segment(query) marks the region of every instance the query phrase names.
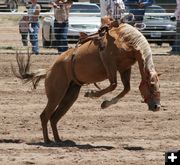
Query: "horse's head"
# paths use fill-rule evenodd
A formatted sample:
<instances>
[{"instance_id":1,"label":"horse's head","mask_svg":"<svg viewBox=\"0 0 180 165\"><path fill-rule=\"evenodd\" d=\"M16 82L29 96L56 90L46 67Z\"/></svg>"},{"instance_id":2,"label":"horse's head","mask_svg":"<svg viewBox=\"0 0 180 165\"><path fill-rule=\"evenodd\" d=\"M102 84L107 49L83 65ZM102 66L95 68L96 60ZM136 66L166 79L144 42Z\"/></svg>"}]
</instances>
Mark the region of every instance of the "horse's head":
<instances>
[{"instance_id":1,"label":"horse's head","mask_svg":"<svg viewBox=\"0 0 180 165\"><path fill-rule=\"evenodd\" d=\"M142 80L140 84L139 89L143 98L144 98L144 102L148 104L149 110L156 111L158 111L159 110L161 106L160 101L160 87L158 75L156 72L154 72L150 74L146 80Z\"/></svg>"}]
</instances>

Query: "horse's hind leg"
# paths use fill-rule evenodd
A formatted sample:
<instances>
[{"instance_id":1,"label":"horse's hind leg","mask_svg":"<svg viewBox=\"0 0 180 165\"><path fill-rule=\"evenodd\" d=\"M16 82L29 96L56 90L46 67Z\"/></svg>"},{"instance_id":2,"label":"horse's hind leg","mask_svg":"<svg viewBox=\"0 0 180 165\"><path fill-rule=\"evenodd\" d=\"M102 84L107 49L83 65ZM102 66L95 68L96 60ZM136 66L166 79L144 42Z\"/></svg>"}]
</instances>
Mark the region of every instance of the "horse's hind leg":
<instances>
[{"instance_id":1,"label":"horse's hind leg","mask_svg":"<svg viewBox=\"0 0 180 165\"><path fill-rule=\"evenodd\" d=\"M57 127L57 123L65 114L73 104L76 100L78 97L81 86L78 85L73 82L71 82L67 91L64 97L58 106L56 110L53 114L50 119L51 125L53 132L54 138L56 142L60 142L61 141L59 137Z\"/></svg>"},{"instance_id":2,"label":"horse's hind leg","mask_svg":"<svg viewBox=\"0 0 180 165\"><path fill-rule=\"evenodd\" d=\"M49 120L51 115L52 115L52 113L55 109L58 104L59 101L54 101L49 99L47 104L44 110L41 114L40 116L41 122L43 133L44 142L47 143L51 142L50 141L49 136L48 138L48 133L47 124Z\"/></svg>"},{"instance_id":3,"label":"horse's hind leg","mask_svg":"<svg viewBox=\"0 0 180 165\"><path fill-rule=\"evenodd\" d=\"M85 93L85 97L99 97L107 93L112 91L116 88L117 84L117 70L116 65L113 59L112 58L112 53L106 49L102 49L104 50L100 50L100 57L102 61L104 67L106 71L107 77L109 79L110 85L106 88L99 91L95 91L87 92Z\"/></svg>"},{"instance_id":4,"label":"horse's hind leg","mask_svg":"<svg viewBox=\"0 0 180 165\"><path fill-rule=\"evenodd\" d=\"M45 81L46 94L48 99L48 102L44 110L41 114L40 117L42 126L44 141L46 143L50 142L50 140L48 136L48 133L47 124L50 119L56 108L63 98L68 88L69 84L68 80L67 80L63 70L59 69L57 74L56 75L54 71L53 74L51 70L50 74L47 77ZM62 78L63 76L63 80Z\"/></svg>"},{"instance_id":5,"label":"horse's hind leg","mask_svg":"<svg viewBox=\"0 0 180 165\"><path fill-rule=\"evenodd\" d=\"M130 82L131 68L122 73L120 73L121 77L121 80L123 84L124 88L120 94L110 100L111 101L106 100L101 104L101 108L106 108L113 104L116 104L119 100L120 99L126 95L130 90Z\"/></svg>"}]
</instances>

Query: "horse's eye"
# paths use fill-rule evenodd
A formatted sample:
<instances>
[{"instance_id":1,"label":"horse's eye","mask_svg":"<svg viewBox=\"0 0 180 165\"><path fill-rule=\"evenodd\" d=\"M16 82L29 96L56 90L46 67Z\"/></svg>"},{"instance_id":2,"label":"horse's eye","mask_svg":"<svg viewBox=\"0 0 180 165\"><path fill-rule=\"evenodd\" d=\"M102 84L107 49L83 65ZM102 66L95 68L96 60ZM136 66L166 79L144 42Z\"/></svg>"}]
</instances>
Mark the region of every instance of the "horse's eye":
<instances>
[{"instance_id":1,"label":"horse's eye","mask_svg":"<svg viewBox=\"0 0 180 165\"><path fill-rule=\"evenodd\" d=\"M154 84L150 84L150 87L153 88L154 88Z\"/></svg>"}]
</instances>

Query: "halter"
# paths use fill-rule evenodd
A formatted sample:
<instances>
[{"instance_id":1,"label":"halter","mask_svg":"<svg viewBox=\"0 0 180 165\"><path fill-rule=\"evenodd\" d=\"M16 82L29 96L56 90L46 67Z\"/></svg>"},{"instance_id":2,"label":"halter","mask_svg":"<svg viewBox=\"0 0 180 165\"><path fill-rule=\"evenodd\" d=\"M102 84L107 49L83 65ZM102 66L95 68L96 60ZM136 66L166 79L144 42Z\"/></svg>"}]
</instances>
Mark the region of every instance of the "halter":
<instances>
[{"instance_id":1,"label":"halter","mask_svg":"<svg viewBox=\"0 0 180 165\"><path fill-rule=\"evenodd\" d=\"M153 98L160 99L160 91L150 91L150 96L145 97L145 96L141 94L143 96L145 104L146 102L147 104L149 100ZM147 85L149 88L149 82L146 80L142 80L139 87L143 85ZM155 97L152 97L153 96Z\"/></svg>"}]
</instances>

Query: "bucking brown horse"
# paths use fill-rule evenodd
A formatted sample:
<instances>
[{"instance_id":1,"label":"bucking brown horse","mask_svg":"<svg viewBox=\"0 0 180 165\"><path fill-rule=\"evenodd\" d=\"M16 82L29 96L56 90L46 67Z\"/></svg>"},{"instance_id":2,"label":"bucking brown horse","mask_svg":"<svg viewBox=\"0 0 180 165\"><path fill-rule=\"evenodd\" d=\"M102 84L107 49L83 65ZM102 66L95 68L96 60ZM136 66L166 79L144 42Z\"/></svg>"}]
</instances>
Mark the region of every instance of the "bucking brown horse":
<instances>
[{"instance_id":1,"label":"bucking brown horse","mask_svg":"<svg viewBox=\"0 0 180 165\"><path fill-rule=\"evenodd\" d=\"M160 109L160 100L159 79L153 63L152 54L150 46L142 34L135 28L128 24L122 23L117 28L113 28L106 32L102 39L103 43L103 47L100 51L98 42L92 39L82 44L75 48L70 49L60 55L50 69L42 69L31 72L29 70L29 66L30 56L26 62L20 55L17 55L17 60L19 68L19 73L14 72L16 76L26 81L30 81L34 84L34 88L42 78L45 78L45 88L48 101L44 110L40 115L43 131L43 136L46 143L50 142L48 135L47 124L49 120L53 131L54 138L56 142L61 142L57 129L57 123L70 108L78 97L81 87L85 84L100 82L109 78L110 84L106 89L88 92L84 96L91 97L99 97L115 89L117 85L117 72L119 72L124 88L117 96L109 100L104 101L101 105L102 108L106 108L111 105L116 103L130 91L130 83L131 67L137 60L141 76L141 80L139 88L145 103L147 103L150 110L156 111Z\"/></svg>"}]
</instances>

